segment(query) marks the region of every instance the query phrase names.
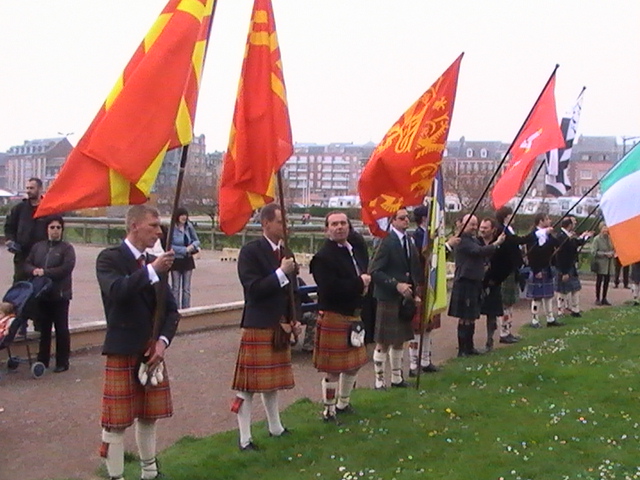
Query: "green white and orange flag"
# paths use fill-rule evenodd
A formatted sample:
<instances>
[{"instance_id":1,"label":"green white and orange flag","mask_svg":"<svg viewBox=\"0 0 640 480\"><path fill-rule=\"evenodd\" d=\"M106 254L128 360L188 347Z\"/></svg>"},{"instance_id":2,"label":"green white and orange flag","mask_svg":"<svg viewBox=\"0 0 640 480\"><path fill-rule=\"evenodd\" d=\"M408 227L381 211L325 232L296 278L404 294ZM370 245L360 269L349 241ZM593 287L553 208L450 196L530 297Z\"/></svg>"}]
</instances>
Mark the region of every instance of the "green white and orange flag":
<instances>
[{"instance_id":1,"label":"green white and orange flag","mask_svg":"<svg viewBox=\"0 0 640 480\"><path fill-rule=\"evenodd\" d=\"M386 232L379 226L378 221L389 217L402 206L412 206L421 205L425 196L430 190L437 171L440 166L447 139L454 106L459 70L463 53L453 63L436 81L399 119L388 132L372 154L361 175L358 188L362 207L362 220L375 236L385 236Z\"/></svg>"},{"instance_id":2,"label":"green white and orange flag","mask_svg":"<svg viewBox=\"0 0 640 480\"><path fill-rule=\"evenodd\" d=\"M83 208L144 203L147 199L167 151L191 143L196 107L206 48L216 0L170 0L132 57L95 118L66 161L58 176L47 192L38 210L38 216Z\"/></svg>"},{"instance_id":3,"label":"green white and orange flag","mask_svg":"<svg viewBox=\"0 0 640 480\"><path fill-rule=\"evenodd\" d=\"M609 229L612 242L621 264L625 266L640 261L640 250L637 236L640 229L640 196L637 192L640 184L640 144L637 145L600 180L602 194L600 205L605 221Z\"/></svg>"},{"instance_id":4,"label":"green white and orange flag","mask_svg":"<svg viewBox=\"0 0 640 480\"><path fill-rule=\"evenodd\" d=\"M227 152L224 157L223 170L219 192L219 210L221 230L228 235L234 234L242 229L250 219L253 211L275 200L276 173L293 153L293 145L281 58L271 0L255 0L251 20Z\"/></svg>"}]
</instances>

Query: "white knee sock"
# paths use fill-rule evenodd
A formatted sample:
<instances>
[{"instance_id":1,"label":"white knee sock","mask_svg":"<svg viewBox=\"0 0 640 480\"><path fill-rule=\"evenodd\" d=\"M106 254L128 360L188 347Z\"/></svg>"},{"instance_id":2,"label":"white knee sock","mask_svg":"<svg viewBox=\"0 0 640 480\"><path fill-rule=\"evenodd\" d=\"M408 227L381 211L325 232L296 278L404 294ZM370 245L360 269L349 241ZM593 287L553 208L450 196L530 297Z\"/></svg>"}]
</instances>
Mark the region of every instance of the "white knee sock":
<instances>
[{"instance_id":1,"label":"white knee sock","mask_svg":"<svg viewBox=\"0 0 640 480\"><path fill-rule=\"evenodd\" d=\"M512 326L512 313L511 308L505 307L504 310L504 314L502 317L498 317L498 321L499 331L500 337L506 337L510 335Z\"/></svg>"},{"instance_id":2,"label":"white knee sock","mask_svg":"<svg viewBox=\"0 0 640 480\"><path fill-rule=\"evenodd\" d=\"M323 378L321 383L322 387L322 395L324 408L323 413L324 417L330 416L334 416L336 412L336 406L338 390L338 382L330 381L325 378Z\"/></svg>"},{"instance_id":3,"label":"white knee sock","mask_svg":"<svg viewBox=\"0 0 640 480\"><path fill-rule=\"evenodd\" d=\"M403 349L396 349L392 347L389 352L390 354L391 378L391 382L396 384L402 382L403 378L402 373L402 369Z\"/></svg>"},{"instance_id":4,"label":"white knee sock","mask_svg":"<svg viewBox=\"0 0 640 480\"><path fill-rule=\"evenodd\" d=\"M373 358L375 377L375 388L384 388L385 386L384 374L387 356L387 352L385 350L384 352L376 348L373 354Z\"/></svg>"},{"instance_id":5,"label":"white knee sock","mask_svg":"<svg viewBox=\"0 0 640 480\"><path fill-rule=\"evenodd\" d=\"M237 413L237 419L239 427L240 443L240 447L245 447L252 441L251 428L252 402L253 398L253 394L248 392L238 392L237 397L243 401Z\"/></svg>"},{"instance_id":6,"label":"white knee sock","mask_svg":"<svg viewBox=\"0 0 640 480\"><path fill-rule=\"evenodd\" d=\"M417 370L419 365L418 359L419 351L419 346L421 335L419 334L414 334L414 338L409 344L409 350L410 370Z\"/></svg>"},{"instance_id":7,"label":"white knee sock","mask_svg":"<svg viewBox=\"0 0 640 480\"><path fill-rule=\"evenodd\" d=\"M156 461L156 422L137 419L135 426L135 432L136 442L138 447L141 466L142 469L141 478L146 480L156 478L158 471Z\"/></svg>"},{"instance_id":8,"label":"white knee sock","mask_svg":"<svg viewBox=\"0 0 640 480\"><path fill-rule=\"evenodd\" d=\"M578 291L574 291L576 292L571 292L569 298L569 308L571 312L578 313L580 312L580 308L579 304L580 292Z\"/></svg>"},{"instance_id":9,"label":"white knee sock","mask_svg":"<svg viewBox=\"0 0 640 480\"><path fill-rule=\"evenodd\" d=\"M539 323L539 319L538 317L540 305L540 301L538 300L532 300L531 303L532 323L534 325L540 324Z\"/></svg>"},{"instance_id":10,"label":"white knee sock","mask_svg":"<svg viewBox=\"0 0 640 480\"><path fill-rule=\"evenodd\" d=\"M555 322L555 320L553 308L553 298L545 298L542 300L543 308L544 308L547 319L547 323L551 323Z\"/></svg>"},{"instance_id":11,"label":"white knee sock","mask_svg":"<svg viewBox=\"0 0 640 480\"><path fill-rule=\"evenodd\" d=\"M272 392L266 392L261 394L267 418L269 431L273 436L279 436L285 430L281 422L278 401L278 394L277 390Z\"/></svg>"},{"instance_id":12,"label":"white knee sock","mask_svg":"<svg viewBox=\"0 0 640 480\"><path fill-rule=\"evenodd\" d=\"M345 373L341 373L339 379L338 399L337 404L337 408L343 409L347 407L350 403L350 395L354 387L356 379L356 375L349 375Z\"/></svg>"},{"instance_id":13,"label":"white knee sock","mask_svg":"<svg viewBox=\"0 0 640 480\"><path fill-rule=\"evenodd\" d=\"M124 430L107 431L103 429L102 434L102 441L106 446L105 464L110 477L116 479L122 479L124 472Z\"/></svg>"},{"instance_id":14,"label":"white knee sock","mask_svg":"<svg viewBox=\"0 0 640 480\"><path fill-rule=\"evenodd\" d=\"M631 283L632 297L634 301L634 302L638 300L639 291L640 289L640 285L636 283Z\"/></svg>"},{"instance_id":15,"label":"white knee sock","mask_svg":"<svg viewBox=\"0 0 640 480\"><path fill-rule=\"evenodd\" d=\"M566 295L561 293L557 293L557 306L558 312L559 314L563 312L567 307L567 301L565 296Z\"/></svg>"}]
</instances>

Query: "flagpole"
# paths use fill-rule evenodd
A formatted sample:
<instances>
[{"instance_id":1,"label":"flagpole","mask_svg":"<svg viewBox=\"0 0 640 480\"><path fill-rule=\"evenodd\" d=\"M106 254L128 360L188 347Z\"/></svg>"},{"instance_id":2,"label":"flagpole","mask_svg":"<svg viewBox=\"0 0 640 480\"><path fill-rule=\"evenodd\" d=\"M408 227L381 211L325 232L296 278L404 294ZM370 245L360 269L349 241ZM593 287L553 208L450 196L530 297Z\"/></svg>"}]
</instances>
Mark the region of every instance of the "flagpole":
<instances>
[{"instance_id":1,"label":"flagpole","mask_svg":"<svg viewBox=\"0 0 640 480\"><path fill-rule=\"evenodd\" d=\"M472 217L479 207L480 204L488 192L493 182L502 168L508 156L512 149L515 142L519 137L528 121L550 82L551 82L560 64L556 64L552 73L545 84L538 97L514 138L494 172L492 176L486 185L481 195L474 206L467 219L457 236L460 236L466 227Z\"/></svg>"},{"instance_id":2,"label":"flagpole","mask_svg":"<svg viewBox=\"0 0 640 480\"><path fill-rule=\"evenodd\" d=\"M561 218L557 221L555 223L552 228L557 228L560 224L562 220L568 216L580 203L583 200L597 187L601 184L599 179L595 184L586 191L579 200L572 205L567 212L563 214Z\"/></svg>"},{"instance_id":3,"label":"flagpole","mask_svg":"<svg viewBox=\"0 0 640 480\"><path fill-rule=\"evenodd\" d=\"M575 226L574 232L577 232L582 226L596 211L600 207L597 204L580 223ZM556 247L551 257L552 259L570 238L571 237L567 237ZM595 219L594 221L596 224L599 219L600 215L594 217ZM584 245L584 244L578 249L578 254ZM586 231L590 231L594 225L590 225L592 226Z\"/></svg>"},{"instance_id":4,"label":"flagpole","mask_svg":"<svg viewBox=\"0 0 640 480\"><path fill-rule=\"evenodd\" d=\"M518 211L522 205L526 197L536 180L545 163L544 159L539 165L535 172L533 177L529 184L525 190L511 216L505 228L508 228L512 222Z\"/></svg>"},{"instance_id":5,"label":"flagpole","mask_svg":"<svg viewBox=\"0 0 640 480\"><path fill-rule=\"evenodd\" d=\"M285 255L290 251L289 246L289 235L285 205L283 181L281 170L279 168L276 174L279 200L283 227L283 239L284 253ZM290 308L290 317L285 319L285 323L291 323L295 319L296 307L294 292L297 287L297 263L294 272L294 280L296 283L295 288L292 281L290 281L287 286L287 291ZM295 264L295 255L293 258Z\"/></svg>"}]
</instances>

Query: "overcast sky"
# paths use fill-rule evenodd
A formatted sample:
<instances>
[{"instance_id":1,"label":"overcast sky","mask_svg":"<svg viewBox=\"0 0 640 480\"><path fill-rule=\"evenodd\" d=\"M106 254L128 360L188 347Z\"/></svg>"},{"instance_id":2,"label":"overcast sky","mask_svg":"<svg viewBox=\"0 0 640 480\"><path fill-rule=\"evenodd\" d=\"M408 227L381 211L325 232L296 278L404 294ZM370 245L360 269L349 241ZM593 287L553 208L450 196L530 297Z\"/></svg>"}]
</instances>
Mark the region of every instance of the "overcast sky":
<instances>
[{"instance_id":1,"label":"overcast sky","mask_svg":"<svg viewBox=\"0 0 640 480\"><path fill-rule=\"evenodd\" d=\"M294 142L378 142L396 120L464 50L450 139L495 140L511 142L557 62L560 66L555 89L559 116L571 108L583 85L587 87L579 132L588 135L640 136L640 0L273 0L288 95ZM73 145L83 134L134 51L167 0L0 0L0 152L29 139L69 134ZM197 113L195 134L205 133L208 151L226 149L253 0L218 0Z\"/></svg>"}]
</instances>

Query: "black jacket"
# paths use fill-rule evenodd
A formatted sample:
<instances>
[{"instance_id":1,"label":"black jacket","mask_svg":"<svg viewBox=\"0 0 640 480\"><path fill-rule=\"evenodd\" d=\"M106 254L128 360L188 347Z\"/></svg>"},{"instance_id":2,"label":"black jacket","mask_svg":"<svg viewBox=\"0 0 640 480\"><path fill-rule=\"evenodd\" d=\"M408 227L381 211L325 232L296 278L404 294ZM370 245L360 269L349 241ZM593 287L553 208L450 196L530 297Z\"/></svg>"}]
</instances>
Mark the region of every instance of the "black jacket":
<instances>
[{"instance_id":1,"label":"black jacket","mask_svg":"<svg viewBox=\"0 0 640 480\"><path fill-rule=\"evenodd\" d=\"M24 258L28 255L33 245L40 241L47 240L48 238L46 226L49 218L48 216L35 219L33 217L38 207L31 205L28 199L24 199L12 208L6 219L4 227L4 233L7 240L11 240L19 244Z\"/></svg>"},{"instance_id":2,"label":"black jacket","mask_svg":"<svg viewBox=\"0 0 640 480\"><path fill-rule=\"evenodd\" d=\"M323 311L329 311L339 313L344 315L353 316L356 310L362 308L363 300L364 285L353 264L351 256L347 247L342 247L335 242L327 239L314 256L310 265L310 269L318 288L318 310ZM363 268L366 263L360 252L354 249L353 254L361 273L366 272Z\"/></svg>"},{"instance_id":3,"label":"black jacket","mask_svg":"<svg viewBox=\"0 0 640 480\"><path fill-rule=\"evenodd\" d=\"M103 250L98 256L96 264L96 272L107 322L107 330L102 353L108 355L142 355L148 346L153 330L153 320L156 303L156 294L154 286L150 282L147 269L140 267L127 245L123 241L121 245ZM160 335L171 341L175 335L180 318L175 300L169 288L166 289L165 314L161 321Z\"/></svg>"},{"instance_id":4,"label":"black jacket","mask_svg":"<svg viewBox=\"0 0 640 480\"><path fill-rule=\"evenodd\" d=\"M570 238L565 232L561 230L557 238L559 245L557 250L555 253L555 264L560 274L564 275L565 274L577 275L578 251L580 246L585 244L587 240L574 237L575 238Z\"/></svg>"},{"instance_id":5,"label":"black jacket","mask_svg":"<svg viewBox=\"0 0 640 480\"><path fill-rule=\"evenodd\" d=\"M520 245L525 244L529 241L530 236L518 236L502 226L498 227L498 235L504 232L506 236L505 240L495 252L491 258L488 270L485 274L484 282L485 286L492 285L498 285L504 282L509 276L513 274L522 267L523 263L522 251L520 249Z\"/></svg>"},{"instance_id":6,"label":"black jacket","mask_svg":"<svg viewBox=\"0 0 640 480\"><path fill-rule=\"evenodd\" d=\"M44 276L49 278L53 281L51 289L46 295L45 300L51 301L60 299L69 300L72 298L72 272L75 266L76 260L75 251L72 245L64 241L51 241L47 240L36 243L32 248L25 262L25 273L32 276L34 268L44 268Z\"/></svg>"},{"instance_id":7,"label":"black jacket","mask_svg":"<svg viewBox=\"0 0 640 480\"><path fill-rule=\"evenodd\" d=\"M559 245L557 238L552 234L548 235L546 242L541 247L538 243L538 240L535 234L536 228L528 235L527 252L528 265L535 275L543 270L548 270L549 272L552 265L555 250Z\"/></svg>"},{"instance_id":8,"label":"black jacket","mask_svg":"<svg viewBox=\"0 0 640 480\"><path fill-rule=\"evenodd\" d=\"M498 247L491 245L483 245L477 237L465 233L461 235L461 240L454 250L455 258L455 268L454 281L462 279L477 281L483 281L485 274L485 265L489 259L496 251Z\"/></svg>"},{"instance_id":9,"label":"black jacket","mask_svg":"<svg viewBox=\"0 0 640 480\"><path fill-rule=\"evenodd\" d=\"M250 328L274 328L283 317L289 317L289 289L294 288L297 283L295 277L289 276L289 283L282 288L275 272L279 267L280 263L274 254L269 241L264 237L245 244L240 251L237 267L239 278L243 288L245 303L242 316L241 327Z\"/></svg>"}]
</instances>

